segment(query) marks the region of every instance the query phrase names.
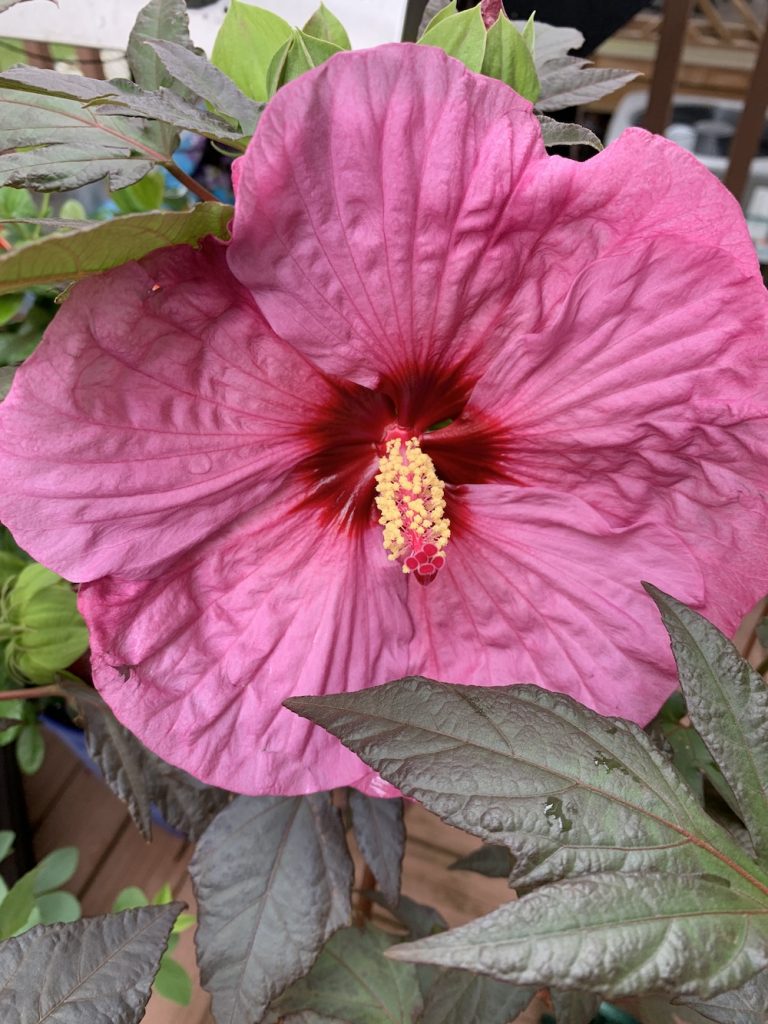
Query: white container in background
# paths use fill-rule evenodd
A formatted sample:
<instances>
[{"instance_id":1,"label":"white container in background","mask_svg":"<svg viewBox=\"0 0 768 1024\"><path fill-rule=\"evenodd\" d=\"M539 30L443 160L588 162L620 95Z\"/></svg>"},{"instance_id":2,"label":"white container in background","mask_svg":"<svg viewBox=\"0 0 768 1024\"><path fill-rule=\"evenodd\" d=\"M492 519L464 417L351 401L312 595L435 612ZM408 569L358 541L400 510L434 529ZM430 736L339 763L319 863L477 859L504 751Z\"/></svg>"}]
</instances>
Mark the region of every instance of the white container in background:
<instances>
[{"instance_id":1,"label":"white container in background","mask_svg":"<svg viewBox=\"0 0 768 1024\"><path fill-rule=\"evenodd\" d=\"M30 0L0 14L0 36L20 39L64 43L104 49L124 50L130 30L138 12L147 0L59 0L58 7L48 0ZM330 0L326 5L344 24L355 49L401 39L407 0ZM194 42L209 53L227 6L227 0L217 0L209 6L189 11L191 34ZM256 6L263 6L296 25L302 25L319 5L319 0L264 0Z\"/></svg>"}]
</instances>

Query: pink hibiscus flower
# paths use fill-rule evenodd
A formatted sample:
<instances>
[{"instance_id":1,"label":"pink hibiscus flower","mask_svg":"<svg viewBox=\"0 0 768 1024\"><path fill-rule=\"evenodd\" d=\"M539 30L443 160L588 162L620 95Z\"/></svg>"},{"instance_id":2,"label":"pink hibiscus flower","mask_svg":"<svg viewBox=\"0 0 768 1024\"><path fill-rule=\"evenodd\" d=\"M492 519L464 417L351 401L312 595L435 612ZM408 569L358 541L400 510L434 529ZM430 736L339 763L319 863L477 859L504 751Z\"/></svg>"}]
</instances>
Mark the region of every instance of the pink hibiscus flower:
<instances>
[{"instance_id":1,"label":"pink hibiscus flower","mask_svg":"<svg viewBox=\"0 0 768 1024\"><path fill-rule=\"evenodd\" d=\"M284 88L271 103L239 168L232 242L164 250L76 286L35 354L20 370L0 414L0 514L34 557L82 585L80 603L91 630L95 681L119 718L155 751L205 780L247 793L300 793L349 783L382 795L389 790L351 752L280 705L287 696L370 687L410 673L477 685L530 681L565 692L602 712L645 722L675 685L667 641L639 581L648 578L729 629L768 583L765 498L759 493L766 447L766 298L737 203L690 155L637 129L585 164L546 155L530 105L497 81L477 76L434 48L395 45L340 56Z\"/></svg>"}]
</instances>

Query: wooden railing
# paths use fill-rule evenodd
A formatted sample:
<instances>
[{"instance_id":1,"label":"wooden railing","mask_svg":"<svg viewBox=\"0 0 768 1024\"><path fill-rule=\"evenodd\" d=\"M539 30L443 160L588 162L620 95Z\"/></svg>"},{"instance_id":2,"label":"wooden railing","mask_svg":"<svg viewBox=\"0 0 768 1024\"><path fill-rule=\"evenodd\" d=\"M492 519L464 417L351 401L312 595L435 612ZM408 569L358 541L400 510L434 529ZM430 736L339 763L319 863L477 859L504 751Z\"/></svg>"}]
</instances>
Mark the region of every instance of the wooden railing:
<instances>
[{"instance_id":1,"label":"wooden railing","mask_svg":"<svg viewBox=\"0 0 768 1024\"><path fill-rule=\"evenodd\" d=\"M768 30L760 24L750 6L743 0L739 0L731 6L731 13L739 16L741 23L738 28L746 38L738 37L736 24L727 22L713 0L665 0L658 40L658 47L652 79L648 108L644 118L644 126L650 131L662 133L669 124L673 97L684 47L692 29L699 29L698 36L702 39L701 29L694 23L694 15L702 16L711 32L710 42L720 46L749 45L751 35L754 44L758 44L756 60L744 101L744 107L730 146L728 169L724 177L725 184L737 198L741 198L748 178L751 161L758 151L768 104Z\"/></svg>"}]
</instances>

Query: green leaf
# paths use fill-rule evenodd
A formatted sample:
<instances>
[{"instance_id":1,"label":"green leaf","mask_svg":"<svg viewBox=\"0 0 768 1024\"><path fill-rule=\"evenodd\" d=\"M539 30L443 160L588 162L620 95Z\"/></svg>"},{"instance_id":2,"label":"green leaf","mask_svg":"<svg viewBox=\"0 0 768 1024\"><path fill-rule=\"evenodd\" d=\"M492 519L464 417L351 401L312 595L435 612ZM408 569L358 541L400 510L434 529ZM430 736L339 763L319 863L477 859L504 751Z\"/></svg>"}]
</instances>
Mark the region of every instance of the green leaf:
<instances>
[{"instance_id":1,"label":"green leaf","mask_svg":"<svg viewBox=\"0 0 768 1024\"><path fill-rule=\"evenodd\" d=\"M355 839L366 862L370 868L387 903L392 906L397 905L400 894L401 866L405 843L405 831L403 823L403 805L401 799L382 799L370 797L352 788L349 792L349 802Z\"/></svg>"},{"instance_id":2,"label":"green leaf","mask_svg":"<svg viewBox=\"0 0 768 1024\"><path fill-rule=\"evenodd\" d=\"M5 186L0 189L0 220L19 218L34 218L38 216L38 209L30 193L26 189L14 188Z\"/></svg>"},{"instance_id":3,"label":"green leaf","mask_svg":"<svg viewBox=\"0 0 768 1024\"><path fill-rule=\"evenodd\" d=\"M66 924L37 927L0 945L0 1019L31 1024L68 1024L75 1021L79 1024L137 1024L143 1016L153 980L175 917L181 908L179 904L161 908L143 908Z\"/></svg>"},{"instance_id":4,"label":"green leaf","mask_svg":"<svg viewBox=\"0 0 768 1024\"><path fill-rule=\"evenodd\" d=\"M389 955L398 959L480 971L515 984L550 985L605 993L609 998L658 992L707 997L744 983L768 962L768 906L720 882L700 875L623 874L611 873L551 884L458 929L389 950Z\"/></svg>"},{"instance_id":5,"label":"green leaf","mask_svg":"<svg viewBox=\"0 0 768 1024\"><path fill-rule=\"evenodd\" d=\"M0 292L13 291L33 285L78 280L134 259L139 259L155 249L176 244L195 244L208 235L226 239L232 214L232 206L212 202L197 204L188 211L160 211L122 216L106 222L85 222L82 228L72 232L49 235L0 257Z\"/></svg>"},{"instance_id":6,"label":"green leaf","mask_svg":"<svg viewBox=\"0 0 768 1024\"><path fill-rule=\"evenodd\" d=\"M291 26L277 15L239 0L232 0L216 38L211 57L212 63L228 76L249 99L258 102L265 102L270 97L267 88L267 74L273 58L282 45L288 41L292 35Z\"/></svg>"},{"instance_id":7,"label":"green leaf","mask_svg":"<svg viewBox=\"0 0 768 1024\"><path fill-rule=\"evenodd\" d=\"M165 180L163 172L158 169L145 176L142 180L124 189L118 190L112 193L112 199L122 214L154 211L158 210L162 205L165 192Z\"/></svg>"},{"instance_id":8,"label":"green leaf","mask_svg":"<svg viewBox=\"0 0 768 1024\"><path fill-rule=\"evenodd\" d=\"M71 199L67 199L62 205L59 212L62 219L69 220L84 221L88 219L86 210L82 203L77 200Z\"/></svg>"},{"instance_id":9,"label":"green leaf","mask_svg":"<svg viewBox=\"0 0 768 1024\"><path fill-rule=\"evenodd\" d=\"M658 738L671 752L674 765L696 796L699 803L704 804L704 777L708 780L727 805L738 815L737 801L703 741L694 728L680 722L687 713L684 697L678 691L666 701L655 718L646 729L653 738ZM752 841L747 838L750 847Z\"/></svg>"},{"instance_id":10,"label":"green leaf","mask_svg":"<svg viewBox=\"0 0 768 1024\"><path fill-rule=\"evenodd\" d=\"M127 909L133 909L149 905L149 902L144 892L138 886L128 886L121 890L118 894L112 906L112 913L117 913Z\"/></svg>"},{"instance_id":11,"label":"green leaf","mask_svg":"<svg viewBox=\"0 0 768 1024\"><path fill-rule=\"evenodd\" d=\"M33 563L25 567L18 576L6 599L6 613L9 621L20 629L9 640L6 651L7 662L13 669L33 682L44 684L52 681L56 673L64 669L84 653L88 646L88 634L84 621L78 611L75 592L69 583L42 566ZM24 752L19 754L21 764L42 757L42 738L26 737Z\"/></svg>"},{"instance_id":12,"label":"green leaf","mask_svg":"<svg viewBox=\"0 0 768 1024\"><path fill-rule=\"evenodd\" d=\"M9 855L12 849L15 838L15 833L10 830L0 830L0 864Z\"/></svg>"},{"instance_id":13,"label":"green leaf","mask_svg":"<svg viewBox=\"0 0 768 1024\"><path fill-rule=\"evenodd\" d=\"M516 1019L525 1009L536 995L536 989L513 986L495 979L464 971L451 970L440 973L427 994L423 1012L419 1019L419 1024L466 1024L471 1021L486 1024L505 1024ZM564 1016L564 1024L578 1024L575 1020L571 1022Z\"/></svg>"},{"instance_id":14,"label":"green leaf","mask_svg":"<svg viewBox=\"0 0 768 1024\"><path fill-rule=\"evenodd\" d=\"M287 44L279 50L270 66L267 77L268 88L271 94L288 82L323 63L336 53L341 52L339 47L329 42L314 38L296 28Z\"/></svg>"},{"instance_id":15,"label":"green leaf","mask_svg":"<svg viewBox=\"0 0 768 1024\"><path fill-rule=\"evenodd\" d=\"M457 13L457 0L452 0L447 6L438 11L426 26L421 38L432 29L436 27L445 19Z\"/></svg>"},{"instance_id":16,"label":"green leaf","mask_svg":"<svg viewBox=\"0 0 768 1024\"><path fill-rule=\"evenodd\" d=\"M623 71L611 68L596 68L589 66L590 62L583 58L562 56L547 61L540 65L539 70L540 91L536 105L540 111L556 111L593 102L625 86L639 76L639 72Z\"/></svg>"},{"instance_id":17,"label":"green leaf","mask_svg":"<svg viewBox=\"0 0 768 1024\"><path fill-rule=\"evenodd\" d=\"M703 617L654 587L645 586L659 608L665 627L669 633L689 716L733 791L742 819L750 834L758 857L768 857L768 687L762 677L742 658L729 640Z\"/></svg>"},{"instance_id":18,"label":"green leaf","mask_svg":"<svg viewBox=\"0 0 768 1024\"><path fill-rule=\"evenodd\" d=\"M449 870L458 870L473 871L489 877L508 878L512 873L514 866L514 860L507 847L486 843L478 849L454 862L449 866Z\"/></svg>"},{"instance_id":19,"label":"green leaf","mask_svg":"<svg viewBox=\"0 0 768 1024\"><path fill-rule=\"evenodd\" d=\"M31 775L38 771L44 761L45 753L45 741L38 722L34 722L22 726L17 736L15 751L18 767L23 774Z\"/></svg>"},{"instance_id":20,"label":"green leaf","mask_svg":"<svg viewBox=\"0 0 768 1024\"><path fill-rule=\"evenodd\" d=\"M486 46L481 68L483 74L500 80L508 84L521 95L534 103L539 95L539 81L529 45L503 12L487 31Z\"/></svg>"},{"instance_id":21,"label":"green leaf","mask_svg":"<svg viewBox=\"0 0 768 1024\"><path fill-rule=\"evenodd\" d=\"M172 902L173 896L171 887L169 883L164 883L162 887L152 896L151 903L154 905L163 905L161 904Z\"/></svg>"},{"instance_id":22,"label":"green leaf","mask_svg":"<svg viewBox=\"0 0 768 1024\"><path fill-rule=\"evenodd\" d=\"M21 308L25 297L23 293L14 293L0 296L0 325L3 325L16 316Z\"/></svg>"},{"instance_id":23,"label":"green leaf","mask_svg":"<svg viewBox=\"0 0 768 1024\"><path fill-rule=\"evenodd\" d=\"M55 891L36 897L35 902L39 915L41 924L69 923L81 919L81 907L77 898L69 892L63 891Z\"/></svg>"},{"instance_id":24,"label":"green leaf","mask_svg":"<svg viewBox=\"0 0 768 1024\"><path fill-rule=\"evenodd\" d=\"M84 723L88 752L97 764L110 788L124 802L136 825L147 840L151 837L150 802L155 804L167 822L193 840L198 838L221 808L228 802L229 795L217 788L205 785L182 771L167 764L150 752L126 729L120 724L95 690L75 681L63 679L60 684ZM130 673L130 667L124 666L125 671Z\"/></svg>"},{"instance_id":25,"label":"green leaf","mask_svg":"<svg viewBox=\"0 0 768 1024\"><path fill-rule=\"evenodd\" d=\"M174 85L174 80L152 48L146 45L150 41L170 41L191 50L193 46L189 33L188 15L185 0L151 0L139 13L129 38L126 56L134 81L144 89L153 91L163 86L168 87Z\"/></svg>"},{"instance_id":26,"label":"green leaf","mask_svg":"<svg viewBox=\"0 0 768 1024\"><path fill-rule=\"evenodd\" d=\"M214 110L239 123L243 136L252 136L263 106L247 98L229 77L212 64L204 57L177 44L165 41L148 43L172 76L208 103Z\"/></svg>"},{"instance_id":27,"label":"green leaf","mask_svg":"<svg viewBox=\"0 0 768 1024\"><path fill-rule=\"evenodd\" d=\"M481 72L486 48L487 33L479 6L432 21L419 41L419 44L436 46L452 56L460 60L472 71Z\"/></svg>"},{"instance_id":28,"label":"green leaf","mask_svg":"<svg viewBox=\"0 0 768 1024\"><path fill-rule=\"evenodd\" d=\"M8 939L23 928L34 909L35 903L34 891L35 877L34 869L21 877L11 888L0 905L0 940ZM2 963L2 954L3 946L0 944L0 966ZM0 1011L2 1008L2 989L0 989Z\"/></svg>"},{"instance_id":29,"label":"green leaf","mask_svg":"<svg viewBox=\"0 0 768 1024\"><path fill-rule=\"evenodd\" d=\"M327 943L309 974L291 986L272 1006L282 1015L303 1011L312 1011L321 1015L359 1024L412 1024L420 1010L422 1002L415 969L409 965L396 964L381 955L393 946L394 938L371 926L362 929L347 928L340 931Z\"/></svg>"},{"instance_id":30,"label":"green leaf","mask_svg":"<svg viewBox=\"0 0 768 1024\"><path fill-rule=\"evenodd\" d=\"M193 990L192 981L189 975L182 966L166 953L161 959L160 966L154 982L154 990L165 998L183 1006L190 1005Z\"/></svg>"},{"instance_id":31,"label":"green leaf","mask_svg":"<svg viewBox=\"0 0 768 1024\"><path fill-rule=\"evenodd\" d=\"M76 871L79 858L79 850L74 847L64 847L51 852L42 859L35 869L34 892L38 897L57 889L66 884L72 877Z\"/></svg>"},{"instance_id":32,"label":"green leaf","mask_svg":"<svg viewBox=\"0 0 768 1024\"><path fill-rule=\"evenodd\" d=\"M578 124L564 123L540 114L538 118L541 126L542 140L546 147L574 145L585 145L599 151L604 148L602 143L596 135L588 129Z\"/></svg>"},{"instance_id":33,"label":"green leaf","mask_svg":"<svg viewBox=\"0 0 768 1024\"><path fill-rule=\"evenodd\" d=\"M639 728L623 720L603 718L566 696L532 686L482 687L443 684L416 677L353 693L291 699L286 706L328 729L401 791L418 800L449 823L489 841L507 846L516 858L511 879L518 889L569 876L606 871L668 871L678 874L713 874L725 878L737 889L757 898L768 892L768 877L703 810L665 757ZM457 768L455 751L459 745L463 755Z\"/></svg>"},{"instance_id":34,"label":"green leaf","mask_svg":"<svg viewBox=\"0 0 768 1024\"><path fill-rule=\"evenodd\" d=\"M520 31L522 37L531 54L535 57L536 45L536 35L535 14L531 14L524 26Z\"/></svg>"},{"instance_id":35,"label":"green leaf","mask_svg":"<svg viewBox=\"0 0 768 1024\"><path fill-rule=\"evenodd\" d=\"M151 145L143 124L135 119L102 116L75 100L37 94L10 88L0 88L0 185L27 187L43 192L70 189L107 177L111 188L121 188L139 180L157 164L171 161L171 151L160 152Z\"/></svg>"},{"instance_id":36,"label":"green leaf","mask_svg":"<svg viewBox=\"0 0 768 1024\"><path fill-rule=\"evenodd\" d=\"M249 1024L261 1018L271 1000L309 969L326 939L349 921L352 868L339 818L327 794L320 793L303 798L239 797L220 813L199 841L190 869L199 907L199 923L196 939L203 986L212 994L214 1016L231 1024Z\"/></svg>"},{"instance_id":37,"label":"green leaf","mask_svg":"<svg viewBox=\"0 0 768 1024\"><path fill-rule=\"evenodd\" d=\"M348 50L352 49L349 37L343 25L322 2L319 8L310 18L303 27L303 33L325 41L334 45L342 50Z\"/></svg>"},{"instance_id":38,"label":"green leaf","mask_svg":"<svg viewBox=\"0 0 768 1024\"><path fill-rule=\"evenodd\" d=\"M550 993L552 1000L555 1018L558 1024L589 1024L597 1014L602 1000L601 996L590 993L575 991L564 991L552 989Z\"/></svg>"}]
</instances>

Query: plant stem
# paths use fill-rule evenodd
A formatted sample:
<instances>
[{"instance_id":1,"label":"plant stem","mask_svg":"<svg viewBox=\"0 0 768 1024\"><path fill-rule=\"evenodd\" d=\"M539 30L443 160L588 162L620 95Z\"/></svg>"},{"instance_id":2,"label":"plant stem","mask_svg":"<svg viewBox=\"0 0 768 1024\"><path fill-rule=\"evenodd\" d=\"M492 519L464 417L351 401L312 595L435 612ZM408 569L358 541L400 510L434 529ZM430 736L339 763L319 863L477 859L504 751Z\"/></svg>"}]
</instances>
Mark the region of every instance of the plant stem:
<instances>
[{"instance_id":1,"label":"plant stem","mask_svg":"<svg viewBox=\"0 0 768 1024\"><path fill-rule=\"evenodd\" d=\"M52 697L65 697L64 691L56 683L48 686L39 686L18 690L0 691L0 701L15 699L40 699Z\"/></svg>"},{"instance_id":2,"label":"plant stem","mask_svg":"<svg viewBox=\"0 0 768 1024\"><path fill-rule=\"evenodd\" d=\"M353 912L354 921L357 927L363 927L371 918L373 907L373 903L367 894L367 892L374 889L376 884L373 873L367 864L365 864L358 894L356 906Z\"/></svg>"},{"instance_id":3,"label":"plant stem","mask_svg":"<svg viewBox=\"0 0 768 1024\"><path fill-rule=\"evenodd\" d=\"M203 201L219 202L216 196L192 178L177 165L172 161L162 164L166 169L190 191L196 195Z\"/></svg>"}]
</instances>

